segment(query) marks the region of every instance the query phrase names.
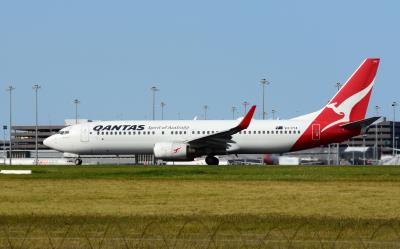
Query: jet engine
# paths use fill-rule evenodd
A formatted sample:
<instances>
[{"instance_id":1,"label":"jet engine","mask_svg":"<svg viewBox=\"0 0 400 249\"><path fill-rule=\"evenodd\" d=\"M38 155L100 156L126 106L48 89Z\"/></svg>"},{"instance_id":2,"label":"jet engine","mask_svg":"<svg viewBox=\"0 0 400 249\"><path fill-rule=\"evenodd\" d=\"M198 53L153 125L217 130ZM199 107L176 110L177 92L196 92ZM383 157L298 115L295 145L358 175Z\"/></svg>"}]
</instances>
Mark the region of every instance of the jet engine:
<instances>
[{"instance_id":1,"label":"jet engine","mask_svg":"<svg viewBox=\"0 0 400 249\"><path fill-rule=\"evenodd\" d=\"M172 142L160 142L162 143L157 143L155 144L153 149L154 155L156 158L168 161L193 161L195 156L194 155L194 150L190 148L188 144L184 143Z\"/></svg>"}]
</instances>

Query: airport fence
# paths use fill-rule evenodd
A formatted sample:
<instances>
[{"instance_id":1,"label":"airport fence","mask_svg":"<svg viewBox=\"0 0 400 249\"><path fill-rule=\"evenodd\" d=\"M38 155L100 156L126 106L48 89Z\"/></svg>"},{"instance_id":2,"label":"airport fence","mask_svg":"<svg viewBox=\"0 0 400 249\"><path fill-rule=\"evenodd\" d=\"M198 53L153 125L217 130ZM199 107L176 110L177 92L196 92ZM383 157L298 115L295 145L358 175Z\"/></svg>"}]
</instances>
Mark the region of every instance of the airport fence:
<instances>
[{"instance_id":1,"label":"airport fence","mask_svg":"<svg viewBox=\"0 0 400 249\"><path fill-rule=\"evenodd\" d=\"M114 248L171 248L300 248L400 248L400 235L399 231L400 225L397 220L382 222L378 224L370 225L366 224L367 228L349 223L345 224L338 223L329 229L307 222L298 223L294 226L272 224L269 220L266 225L262 219L256 224L249 225L237 224L233 219L229 221L211 221L204 222L200 220L187 218L178 220L150 220L146 222L116 222L111 219L107 222L93 223L85 223L84 219L78 223L71 223L67 220L44 224L39 220L23 224L5 221L0 221L0 248L8 249L37 248L45 249L78 248L103 249Z\"/></svg>"}]
</instances>

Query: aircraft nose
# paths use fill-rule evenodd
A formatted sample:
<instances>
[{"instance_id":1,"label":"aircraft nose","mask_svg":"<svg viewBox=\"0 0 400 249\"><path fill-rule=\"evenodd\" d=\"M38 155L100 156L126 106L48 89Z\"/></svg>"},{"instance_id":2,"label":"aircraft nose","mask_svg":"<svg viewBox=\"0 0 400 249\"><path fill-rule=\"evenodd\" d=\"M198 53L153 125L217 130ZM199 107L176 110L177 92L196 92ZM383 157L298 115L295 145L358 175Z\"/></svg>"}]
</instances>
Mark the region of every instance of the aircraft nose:
<instances>
[{"instance_id":1,"label":"aircraft nose","mask_svg":"<svg viewBox=\"0 0 400 249\"><path fill-rule=\"evenodd\" d=\"M45 139L43 142L44 145L50 148L53 148L54 149L55 142L54 141L54 136L55 135L51 136Z\"/></svg>"}]
</instances>

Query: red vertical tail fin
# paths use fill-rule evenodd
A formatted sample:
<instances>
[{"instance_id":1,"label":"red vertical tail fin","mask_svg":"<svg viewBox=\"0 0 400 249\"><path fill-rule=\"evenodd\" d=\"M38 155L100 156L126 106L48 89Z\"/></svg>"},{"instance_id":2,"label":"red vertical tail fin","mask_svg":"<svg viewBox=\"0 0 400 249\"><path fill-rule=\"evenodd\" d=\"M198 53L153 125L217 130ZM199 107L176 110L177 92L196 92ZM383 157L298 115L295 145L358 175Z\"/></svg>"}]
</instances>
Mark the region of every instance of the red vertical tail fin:
<instances>
[{"instance_id":1,"label":"red vertical tail fin","mask_svg":"<svg viewBox=\"0 0 400 249\"><path fill-rule=\"evenodd\" d=\"M299 150L318 146L324 144L343 141L351 137L359 134L359 130L343 130L342 125L362 120L365 118L366 112L374 83L374 79L376 75L380 60L379 58L367 58L351 76L343 86L322 110L316 113L316 118L310 119L310 123L308 127L294 145L291 150Z\"/></svg>"},{"instance_id":2,"label":"red vertical tail fin","mask_svg":"<svg viewBox=\"0 0 400 249\"><path fill-rule=\"evenodd\" d=\"M322 128L321 132L326 130L339 124L351 122L364 119L366 114L370 97L374 83L374 79L379 65L380 59L378 58L367 58L360 66L337 93L329 102L318 116L316 121L326 124L321 127Z\"/></svg>"}]
</instances>

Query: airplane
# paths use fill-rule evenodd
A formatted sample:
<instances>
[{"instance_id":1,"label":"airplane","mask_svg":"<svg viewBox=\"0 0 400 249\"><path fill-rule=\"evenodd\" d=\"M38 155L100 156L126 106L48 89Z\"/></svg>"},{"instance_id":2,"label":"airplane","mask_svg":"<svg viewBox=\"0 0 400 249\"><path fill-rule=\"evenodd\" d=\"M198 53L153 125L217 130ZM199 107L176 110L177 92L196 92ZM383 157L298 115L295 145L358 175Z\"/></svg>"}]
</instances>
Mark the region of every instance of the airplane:
<instances>
[{"instance_id":1,"label":"airplane","mask_svg":"<svg viewBox=\"0 0 400 249\"><path fill-rule=\"evenodd\" d=\"M69 126L62 129L56 134L51 136L44 140L44 145L59 151L76 154L75 165L82 164L81 155L93 155L154 154L155 158L165 161L192 161L198 157L205 156L205 160L208 165L219 165L219 160L216 155L239 154L260 154L283 153L302 150L332 143L339 143L364 132L367 127L380 117L365 118L368 105L380 60L379 58L367 58L327 104L321 110L287 120L252 120L256 106L252 106L242 120L161 120L143 121L137 120L121 121L99 121Z\"/></svg>"}]
</instances>

